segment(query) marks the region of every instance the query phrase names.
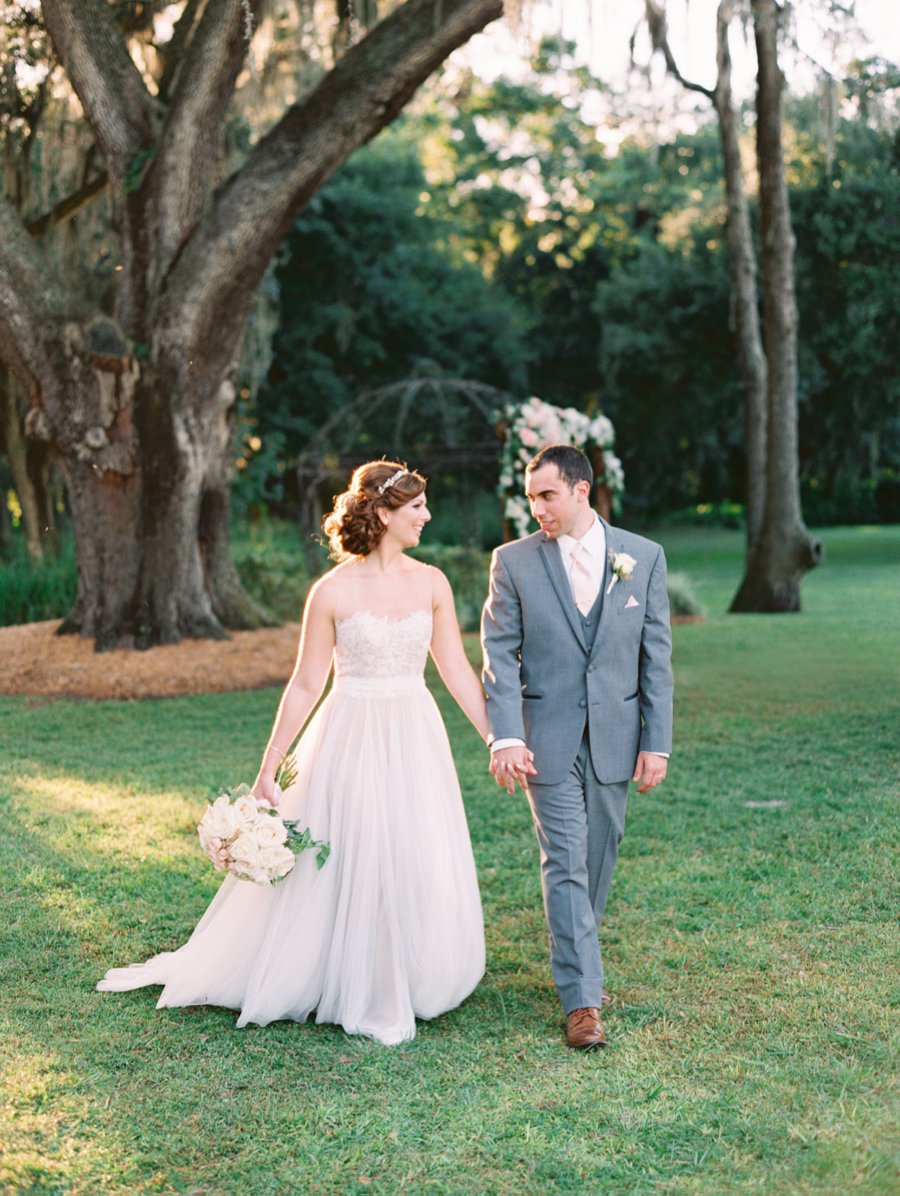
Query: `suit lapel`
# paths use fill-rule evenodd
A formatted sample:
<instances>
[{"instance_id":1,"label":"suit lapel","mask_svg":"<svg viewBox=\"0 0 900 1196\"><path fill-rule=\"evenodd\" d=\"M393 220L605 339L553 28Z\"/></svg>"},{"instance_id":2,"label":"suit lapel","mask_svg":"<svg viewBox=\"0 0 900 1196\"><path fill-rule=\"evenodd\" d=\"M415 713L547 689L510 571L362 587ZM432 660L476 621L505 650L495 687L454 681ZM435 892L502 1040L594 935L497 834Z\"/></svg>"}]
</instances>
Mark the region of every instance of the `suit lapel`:
<instances>
[{"instance_id":1,"label":"suit lapel","mask_svg":"<svg viewBox=\"0 0 900 1196\"><path fill-rule=\"evenodd\" d=\"M602 585L603 602L599 621L590 654L592 658L596 655L603 640L612 625L617 596L615 585L610 593L606 592L613 575L610 568L609 559L610 552L617 552L624 551L617 530L609 525L605 520L598 516L605 529L606 541L606 557Z\"/></svg>"},{"instance_id":2,"label":"suit lapel","mask_svg":"<svg viewBox=\"0 0 900 1196\"><path fill-rule=\"evenodd\" d=\"M586 652L588 648L585 638L583 625L572 595L570 584L563 568L560 549L556 542L545 538L539 543L539 551L564 612L580 645Z\"/></svg>"}]
</instances>

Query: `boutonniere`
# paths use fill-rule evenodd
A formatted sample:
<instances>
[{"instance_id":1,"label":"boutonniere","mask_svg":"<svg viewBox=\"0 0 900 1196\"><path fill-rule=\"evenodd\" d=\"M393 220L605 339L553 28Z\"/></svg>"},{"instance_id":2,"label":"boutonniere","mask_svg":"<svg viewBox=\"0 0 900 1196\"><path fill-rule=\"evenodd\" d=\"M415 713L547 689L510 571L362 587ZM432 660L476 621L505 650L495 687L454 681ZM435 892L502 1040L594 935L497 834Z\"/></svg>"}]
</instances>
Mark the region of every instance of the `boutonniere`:
<instances>
[{"instance_id":1,"label":"boutonniere","mask_svg":"<svg viewBox=\"0 0 900 1196\"><path fill-rule=\"evenodd\" d=\"M631 579L637 561L627 553L615 553L610 550L608 557L613 575L606 591L607 596L618 580L627 581Z\"/></svg>"}]
</instances>

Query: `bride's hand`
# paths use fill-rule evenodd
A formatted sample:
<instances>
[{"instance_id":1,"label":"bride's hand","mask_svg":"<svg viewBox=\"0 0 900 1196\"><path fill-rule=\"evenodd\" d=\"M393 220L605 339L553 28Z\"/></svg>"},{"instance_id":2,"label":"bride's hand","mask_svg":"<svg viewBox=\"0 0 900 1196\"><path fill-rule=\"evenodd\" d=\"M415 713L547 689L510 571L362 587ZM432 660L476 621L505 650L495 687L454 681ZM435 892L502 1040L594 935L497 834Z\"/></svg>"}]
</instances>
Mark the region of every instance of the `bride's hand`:
<instances>
[{"instance_id":1,"label":"bride's hand","mask_svg":"<svg viewBox=\"0 0 900 1196\"><path fill-rule=\"evenodd\" d=\"M257 799L262 798L269 802L273 807L277 807L278 803L278 790L275 784L274 778L266 776L261 770L251 788L251 792Z\"/></svg>"}]
</instances>

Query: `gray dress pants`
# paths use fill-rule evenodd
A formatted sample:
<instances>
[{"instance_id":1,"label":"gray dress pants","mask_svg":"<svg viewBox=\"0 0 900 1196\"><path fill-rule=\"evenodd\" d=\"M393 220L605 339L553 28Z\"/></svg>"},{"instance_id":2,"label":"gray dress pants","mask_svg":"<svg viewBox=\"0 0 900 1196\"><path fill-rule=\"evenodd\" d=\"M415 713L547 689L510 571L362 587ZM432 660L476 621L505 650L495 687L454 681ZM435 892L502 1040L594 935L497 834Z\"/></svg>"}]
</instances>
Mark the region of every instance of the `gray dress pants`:
<instances>
[{"instance_id":1,"label":"gray dress pants","mask_svg":"<svg viewBox=\"0 0 900 1196\"><path fill-rule=\"evenodd\" d=\"M569 774L559 785L530 784L528 794L541 856L541 874L545 914L549 930L552 974L565 1013L581 1007L600 1007L603 970L598 933L623 832L629 781L602 785L592 768L586 734Z\"/></svg>"}]
</instances>

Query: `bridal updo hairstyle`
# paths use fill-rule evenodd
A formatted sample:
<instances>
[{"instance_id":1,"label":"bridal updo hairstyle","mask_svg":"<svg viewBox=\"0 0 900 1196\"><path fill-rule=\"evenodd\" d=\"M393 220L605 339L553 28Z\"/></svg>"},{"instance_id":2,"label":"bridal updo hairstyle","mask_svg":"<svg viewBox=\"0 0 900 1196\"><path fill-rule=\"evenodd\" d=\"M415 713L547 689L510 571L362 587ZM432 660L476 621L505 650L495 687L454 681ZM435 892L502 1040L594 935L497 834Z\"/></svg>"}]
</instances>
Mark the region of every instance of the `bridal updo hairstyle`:
<instances>
[{"instance_id":1,"label":"bridal updo hairstyle","mask_svg":"<svg viewBox=\"0 0 900 1196\"><path fill-rule=\"evenodd\" d=\"M385 527L378 513L380 508L396 510L421 494L426 490L426 478L397 462L381 460L363 464L353 472L348 490L335 497L333 510L323 519L323 530L328 540L332 559L342 561L352 557L366 556L373 551L384 535Z\"/></svg>"}]
</instances>

